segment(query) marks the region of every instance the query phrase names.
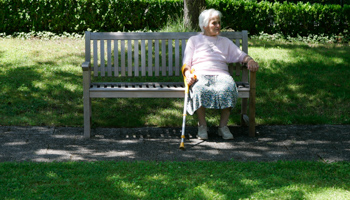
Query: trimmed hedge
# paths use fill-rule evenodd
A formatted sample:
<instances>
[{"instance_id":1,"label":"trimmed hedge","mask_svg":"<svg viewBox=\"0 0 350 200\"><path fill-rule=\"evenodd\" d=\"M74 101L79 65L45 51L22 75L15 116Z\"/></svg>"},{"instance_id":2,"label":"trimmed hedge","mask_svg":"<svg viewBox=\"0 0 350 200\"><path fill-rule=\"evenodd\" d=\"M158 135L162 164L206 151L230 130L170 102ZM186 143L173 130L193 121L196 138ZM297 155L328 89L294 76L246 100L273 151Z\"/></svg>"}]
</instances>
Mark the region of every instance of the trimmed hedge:
<instances>
[{"instance_id":1,"label":"trimmed hedge","mask_svg":"<svg viewBox=\"0 0 350 200\"><path fill-rule=\"evenodd\" d=\"M147 27L150 29L157 29L165 25L169 14L174 14L181 15L183 4L182 0L0 0L0 32L4 32L8 34L15 32L48 31L56 33L70 32L82 32L88 29L103 31L118 31L141 30Z\"/></svg>"},{"instance_id":2,"label":"trimmed hedge","mask_svg":"<svg viewBox=\"0 0 350 200\"><path fill-rule=\"evenodd\" d=\"M293 3L297 4L298 2L314 4L314 3L318 3L323 5L328 4L342 5L340 4L343 3L343 5L347 4L348 5L350 4L350 0L341 0L343 1L339 0L265 0L274 3L275 2L283 3L284 2ZM256 0L259 2L264 1L264 0Z\"/></svg>"},{"instance_id":3,"label":"trimmed hedge","mask_svg":"<svg viewBox=\"0 0 350 200\"><path fill-rule=\"evenodd\" d=\"M239 0L213 0L207 5L210 7L221 10L225 18L223 20L223 25L234 29L235 30L249 30L250 34L256 34L263 32L272 34L275 33L279 33L284 35L297 36L298 34L302 36L307 36L311 34L318 35L322 34L327 35L349 34L350 16L350 6L345 4L343 8L339 5L304 4L299 2L298 4L283 2L285 3L259 2Z\"/></svg>"},{"instance_id":4,"label":"trimmed hedge","mask_svg":"<svg viewBox=\"0 0 350 200\"><path fill-rule=\"evenodd\" d=\"M183 16L183 0L0 0L0 32L11 34L15 32L46 31L57 33L61 33L66 32L70 33L75 32L81 33L86 30L111 31L131 31L148 29L149 30L156 30L161 28L166 24L168 19ZM239 0L207 0L207 8L215 8L223 12L224 17L222 21L224 27L236 30L247 30L252 34L257 34L263 32L272 34L277 33L293 36L324 35L349 35L350 17L350 6L312 4L308 3L283 3L263 1L259 2L255 1Z\"/></svg>"}]
</instances>

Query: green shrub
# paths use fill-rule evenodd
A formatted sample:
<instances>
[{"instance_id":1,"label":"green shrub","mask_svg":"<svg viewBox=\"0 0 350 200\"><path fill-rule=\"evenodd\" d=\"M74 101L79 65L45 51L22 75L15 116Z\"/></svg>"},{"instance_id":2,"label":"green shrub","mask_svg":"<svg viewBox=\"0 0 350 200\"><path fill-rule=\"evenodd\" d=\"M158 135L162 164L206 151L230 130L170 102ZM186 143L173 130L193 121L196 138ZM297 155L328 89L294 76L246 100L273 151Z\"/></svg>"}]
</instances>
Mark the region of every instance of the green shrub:
<instances>
[{"instance_id":1,"label":"green shrub","mask_svg":"<svg viewBox=\"0 0 350 200\"><path fill-rule=\"evenodd\" d=\"M168 19L182 18L183 14L183 0L0 0L0 33L12 34L16 32L38 32L47 31L60 34L64 32L73 33L82 33L87 30L112 31L158 30L169 24ZM336 35L347 38L349 37L350 15L350 4L343 7L339 5L323 5L319 4L278 2L238 0L206 0L207 8L215 8L223 12L224 18L222 19L224 28L231 28L235 30L248 30L252 36L262 32L272 34L278 33L284 35L296 36L321 35L331 36Z\"/></svg>"},{"instance_id":2,"label":"green shrub","mask_svg":"<svg viewBox=\"0 0 350 200\"><path fill-rule=\"evenodd\" d=\"M345 4L343 8L339 5L327 5L304 3L299 2L297 4L285 2L281 3L275 2L275 3L264 1L259 2L242 0L211 0L207 2L207 7L212 7L216 9L221 10L224 16L223 20L223 24L225 27L229 27L235 30L249 30L251 35L255 35L261 32L272 34L277 33L284 35L296 36L300 35L303 36L324 34L327 35L348 35L348 33L350 22L350 6Z\"/></svg>"},{"instance_id":3,"label":"green shrub","mask_svg":"<svg viewBox=\"0 0 350 200\"><path fill-rule=\"evenodd\" d=\"M103 31L119 31L140 30L146 27L150 29L157 29L165 25L169 15L174 14L180 15L183 7L183 0L98 0L8 0L0 0L0 7L2 8L0 12L0 32L4 32L10 34L15 32L46 31L57 33L70 32L82 32L88 29Z\"/></svg>"},{"instance_id":4,"label":"green shrub","mask_svg":"<svg viewBox=\"0 0 350 200\"><path fill-rule=\"evenodd\" d=\"M339 5L341 4L341 0L264 0L262 1L277 2L282 3L286 1L286 2L290 3L294 3L297 4L298 2L305 3L312 3L310 4L318 3L324 5L330 4ZM350 1L348 0L342 0L344 5L350 5ZM263 0L257 0L259 2Z\"/></svg>"},{"instance_id":5,"label":"green shrub","mask_svg":"<svg viewBox=\"0 0 350 200\"><path fill-rule=\"evenodd\" d=\"M273 16L272 3L268 2L263 2L259 3L251 1L239 0L214 0L207 2L207 8L214 8L221 11L223 15L222 23L224 27L228 27L237 30L249 30L250 34L256 34L260 32L270 32L272 20L273 20Z\"/></svg>"}]
</instances>

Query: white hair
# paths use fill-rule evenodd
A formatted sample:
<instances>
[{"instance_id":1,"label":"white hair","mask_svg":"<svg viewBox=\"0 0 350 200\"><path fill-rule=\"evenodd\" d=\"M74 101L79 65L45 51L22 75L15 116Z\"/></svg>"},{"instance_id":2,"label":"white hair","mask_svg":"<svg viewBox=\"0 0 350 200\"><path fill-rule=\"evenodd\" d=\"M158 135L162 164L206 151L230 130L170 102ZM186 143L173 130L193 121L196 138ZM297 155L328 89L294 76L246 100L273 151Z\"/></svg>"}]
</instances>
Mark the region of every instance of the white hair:
<instances>
[{"instance_id":1,"label":"white hair","mask_svg":"<svg viewBox=\"0 0 350 200\"><path fill-rule=\"evenodd\" d=\"M222 13L220 11L213 9L207 9L209 10L205 10L200 14L199 19L199 26L204 33L204 27L206 27L210 24L209 23L210 18L214 17L219 16L219 17L221 21Z\"/></svg>"}]
</instances>

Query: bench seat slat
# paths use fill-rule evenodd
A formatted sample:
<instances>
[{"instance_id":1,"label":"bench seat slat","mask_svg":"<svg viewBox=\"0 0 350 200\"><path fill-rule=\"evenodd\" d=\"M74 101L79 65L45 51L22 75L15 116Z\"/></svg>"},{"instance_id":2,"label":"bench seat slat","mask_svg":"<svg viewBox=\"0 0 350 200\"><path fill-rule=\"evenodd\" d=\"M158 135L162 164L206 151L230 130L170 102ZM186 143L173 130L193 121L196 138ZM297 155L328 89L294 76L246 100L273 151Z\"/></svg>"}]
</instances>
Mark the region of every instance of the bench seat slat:
<instances>
[{"instance_id":1,"label":"bench seat slat","mask_svg":"<svg viewBox=\"0 0 350 200\"><path fill-rule=\"evenodd\" d=\"M143 86L150 88L154 88L158 86L162 88L180 88L184 89L184 87L185 87L183 82L97 82L91 84L90 88L99 87L105 86L108 85L116 87L116 86L120 87L129 87L134 85L138 85ZM241 88L248 89L248 91L250 87L249 83L245 82L236 82L237 88Z\"/></svg>"},{"instance_id":2,"label":"bench seat slat","mask_svg":"<svg viewBox=\"0 0 350 200\"><path fill-rule=\"evenodd\" d=\"M103 89L99 90L94 90L90 91L90 97L93 98L141 98L139 97L146 98L184 98L185 92L184 94L184 90L135 90L128 90L126 91L122 90L117 92L114 90L106 90L108 89L102 90ZM249 98L249 91L240 91L238 95L238 98Z\"/></svg>"},{"instance_id":3,"label":"bench seat slat","mask_svg":"<svg viewBox=\"0 0 350 200\"><path fill-rule=\"evenodd\" d=\"M128 97L132 98L137 97L152 98L158 97L169 98L184 98L184 93L185 87L183 82L137 82L133 83L127 82L101 82L99 83L93 83L90 88L90 93L92 98L106 97L107 98L120 98L122 97L126 98ZM249 83L237 82L237 86L239 93L237 98L248 98L250 89L249 87ZM164 95L167 94L168 96Z\"/></svg>"}]
</instances>

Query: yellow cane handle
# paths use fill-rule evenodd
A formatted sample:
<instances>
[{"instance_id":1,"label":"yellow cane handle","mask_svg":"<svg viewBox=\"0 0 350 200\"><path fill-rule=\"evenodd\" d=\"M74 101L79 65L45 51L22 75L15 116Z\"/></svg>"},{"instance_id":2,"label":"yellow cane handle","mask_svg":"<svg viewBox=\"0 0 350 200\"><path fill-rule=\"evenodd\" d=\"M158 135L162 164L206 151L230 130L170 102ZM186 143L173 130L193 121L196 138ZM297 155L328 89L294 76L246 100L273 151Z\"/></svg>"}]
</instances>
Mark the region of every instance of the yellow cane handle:
<instances>
[{"instance_id":1,"label":"yellow cane handle","mask_svg":"<svg viewBox=\"0 0 350 200\"><path fill-rule=\"evenodd\" d=\"M184 77L185 91L186 95L189 91L189 87L187 83L185 73L184 75L184 70L185 70L187 65L185 63L182 67L182 70L181 68ZM191 68L190 72L192 75L195 70L193 69L192 69ZM197 77L198 76L194 75L194 78L197 79Z\"/></svg>"},{"instance_id":2,"label":"yellow cane handle","mask_svg":"<svg viewBox=\"0 0 350 200\"><path fill-rule=\"evenodd\" d=\"M187 95L189 91L189 87L186 80L186 77L184 77L185 91L185 92ZM198 76L194 75L194 78L197 79L197 77Z\"/></svg>"}]
</instances>

